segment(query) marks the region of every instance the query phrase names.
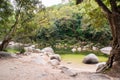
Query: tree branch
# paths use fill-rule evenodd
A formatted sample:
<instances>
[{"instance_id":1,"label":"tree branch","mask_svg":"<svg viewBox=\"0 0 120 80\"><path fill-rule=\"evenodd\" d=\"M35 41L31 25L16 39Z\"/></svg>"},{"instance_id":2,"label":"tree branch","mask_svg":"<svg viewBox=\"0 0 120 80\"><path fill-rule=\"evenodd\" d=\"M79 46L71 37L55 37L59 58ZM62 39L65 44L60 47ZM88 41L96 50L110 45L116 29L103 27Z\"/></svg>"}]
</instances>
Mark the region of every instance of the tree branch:
<instances>
[{"instance_id":1,"label":"tree branch","mask_svg":"<svg viewBox=\"0 0 120 80\"><path fill-rule=\"evenodd\" d=\"M82 0L76 0L76 4L78 4L84 1Z\"/></svg>"},{"instance_id":2,"label":"tree branch","mask_svg":"<svg viewBox=\"0 0 120 80\"><path fill-rule=\"evenodd\" d=\"M118 10L117 9L117 5L116 0L110 0L110 3L112 11L113 11L117 12Z\"/></svg>"},{"instance_id":3,"label":"tree branch","mask_svg":"<svg viewBox=\"0 0 120 80\"><path fill-rule=\"evenodd\" d=\"M111 14L112 13L107 7L101 0L95 0L97 3L103 10L106 14Z\"/></svg>"}]
</instances>

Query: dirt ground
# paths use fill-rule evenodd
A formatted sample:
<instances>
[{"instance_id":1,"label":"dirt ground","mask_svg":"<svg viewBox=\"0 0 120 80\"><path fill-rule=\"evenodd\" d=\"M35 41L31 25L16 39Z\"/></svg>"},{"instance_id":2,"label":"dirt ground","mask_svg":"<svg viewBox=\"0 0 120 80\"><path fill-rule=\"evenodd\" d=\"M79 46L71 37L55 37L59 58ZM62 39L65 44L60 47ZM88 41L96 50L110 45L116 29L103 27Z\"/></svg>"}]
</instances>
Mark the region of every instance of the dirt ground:
<instances>
[{"instance_id":1,"label":"dirt ground","mask_svg":"<svg viewBox=\"0 0 120 80\"><path fill-rule=\"evenodd\" d=\"M38 64L29 60L29 56L23 56L25 57L17 58L9 58L5 59L7 58L0 59L0 80L120 80L119 78L113 78L108 76L104 74L101 74L95 73L96 67L96 65L88 65L82 64L76 65L72 63L65 62L61 62L61 65L63 65L67 67L72 69L72 70L77 72L77 75L73 77L70 76L61 72L61 70L57 68L53 68L52 66L48 65L44 65Z\"/></svg>"}]
</instances>

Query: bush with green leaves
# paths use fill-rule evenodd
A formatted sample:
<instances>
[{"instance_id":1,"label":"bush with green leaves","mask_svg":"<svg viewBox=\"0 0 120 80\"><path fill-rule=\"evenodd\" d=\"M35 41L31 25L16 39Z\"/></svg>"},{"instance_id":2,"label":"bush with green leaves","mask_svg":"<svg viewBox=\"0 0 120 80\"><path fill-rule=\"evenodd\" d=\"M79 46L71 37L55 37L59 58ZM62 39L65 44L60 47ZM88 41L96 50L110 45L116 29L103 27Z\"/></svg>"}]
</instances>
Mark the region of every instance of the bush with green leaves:
<instances>
[{"instance_id":1,"label":"bush with green leaves","mask_svg":"<svg viewBox=\"0 0 120 80\"><path fill-rule=\"evenodd\" d=\"M39 41L39 44L46 46L53 46L59 43L65 44L66 43L72 45L76 44L80 42L85 42L98 44L105 45L109 45L111 38L112 40L110 29L107 27L109 26L107 22L106 23L106 19L104 22L103 20L101 24L103 27L97 27L98 24L96 23L94 23L94 20L92 18L85 19L86 15L87 14L83 14L84 11L82 11L83 9L76 7L73 5L57 5L59 6L55 6L47 8L49 16L49 24L48 24L43 27L42 25L39 29L37 34L37 41ZM90 13L90 10L88 10L88 13ZM95 21L97 21L99 20L97 19L95 19ZM98 22L100 23L102 21ZM68 10L69 8L69 12ZM100 15L102 15L101 13ZM87 20L89 19L89 21ZM93 22L94 24L93 26ZM100 24L98 25L100 26Z\"/></svg>"}]
</instances>

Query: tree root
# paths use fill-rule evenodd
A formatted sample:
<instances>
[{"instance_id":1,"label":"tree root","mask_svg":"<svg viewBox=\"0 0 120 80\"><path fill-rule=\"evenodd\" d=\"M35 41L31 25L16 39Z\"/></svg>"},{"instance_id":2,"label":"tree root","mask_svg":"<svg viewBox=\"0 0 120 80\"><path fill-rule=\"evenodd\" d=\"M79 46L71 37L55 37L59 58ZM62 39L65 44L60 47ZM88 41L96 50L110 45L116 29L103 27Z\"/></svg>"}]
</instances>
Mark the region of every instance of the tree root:
<instances>
[{"instance_id":1,"label":"tree root","mask_svg":"<svg viewBox=\"0 0 120 80\"><path fill-rule=\"evenodd\" d=\"M107 64L101 67L98 67L96 71L96 73L104 73L110 69L110 68Z\"/></svg>"},{"instance_id":2,"label":"tree root","mask_svg":"<svg viewBox=\"0 0 120 80\"><path fill-rule=\"evenodd\" d=\"M101 66L98 66L97 70L95 71L98 73L104 73L109 70L110 70L113 64L115 55L113 54L112 53L109 57L109 58L106 64ZM111 50L111 52L112 52L112 51Z\"/></svg>"}]
</instances>

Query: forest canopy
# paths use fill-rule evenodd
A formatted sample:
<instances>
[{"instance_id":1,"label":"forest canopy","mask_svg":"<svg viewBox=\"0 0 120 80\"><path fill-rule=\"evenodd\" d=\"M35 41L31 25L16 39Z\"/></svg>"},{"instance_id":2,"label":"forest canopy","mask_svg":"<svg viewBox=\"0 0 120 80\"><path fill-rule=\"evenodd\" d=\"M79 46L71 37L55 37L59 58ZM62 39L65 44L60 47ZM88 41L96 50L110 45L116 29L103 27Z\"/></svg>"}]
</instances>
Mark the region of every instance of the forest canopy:
<instances>
[{"instance_id":1,"label":"forest canopy","mask_svg":"<svg viewBox=\"0 0 120 80\"><path fill-rule=\"evenodd\" d=\"M71 0L69 3L65 4L61 4L49 7L46 7L38 0L23 1L21 0L20 1L16 0L12 3L8 0L1 0L4 1L0 3L0 40L2 41L6 35L10 34L10 31L13 27L15 25L14 31L12 32L10 37L11 39L12 40L16 42L27 43L36 43L43 46L47 46L49 45L53 46L58 43L66 43L72 45L72 44L76 44L82 42L98 43L102 45L110 45L110 41L112 40L111 33L109 27L108 28L109 25L104 15L101 11L101 10L98 6L97 7L95 2L83 3L80 5L78 5L76 6L74 1ZM14 6L13 4L14 2ZM94 10L94 14L93 12Z\"/></svg>"}]
</instances>

